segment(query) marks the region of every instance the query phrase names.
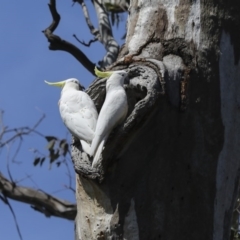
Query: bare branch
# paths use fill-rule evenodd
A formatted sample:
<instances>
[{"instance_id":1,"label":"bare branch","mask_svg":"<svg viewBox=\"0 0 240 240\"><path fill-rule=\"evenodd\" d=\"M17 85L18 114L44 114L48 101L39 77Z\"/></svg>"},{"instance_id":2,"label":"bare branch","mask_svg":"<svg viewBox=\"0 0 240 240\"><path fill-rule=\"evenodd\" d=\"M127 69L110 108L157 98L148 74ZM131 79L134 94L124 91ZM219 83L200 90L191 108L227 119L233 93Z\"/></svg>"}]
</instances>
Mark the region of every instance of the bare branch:
<instances>
[{"instance_id":1,"label":"bare branch","mask_svg":"<svg viewBox=\"0 0 240 240\"><path fill-rule=\"evenodd\" d=\"M93 39L92 39L87 43L86 43L83 41L82 41L79 39L78 38L74 33L73 36L78 42L87 47L90 47L91 44L99 40L97 38Z\"/></svg>"},{"instance_id":2,"label":"bare branch","mask_svg":"<svg viewBox=\"0 0 240 240\"><path fill-rule=\"evenodd\" d=\"M112 29L109 20L107 11L105 9L104 5L102 4L102 0L93 0L94 6L97 13L98 20L99 24L99 29L101 38L100 41L105 47L107 51L107 53L104 57L102 62L101 63L101 67L105 67L111 65L117 58L117 57L119 50L119 46L115 39L113 38Z\"/></svg>"},{"instance_id":3,"label":"bare branch","mask_svg":"<svg viewBox=\"0 0 240 240\"><path fill-rule=\"evenodd\" d=\"M100 37L99 30L95 28L94 27L90 19L90 18L87 7L86 6L84 0L73 0L73 2L77 2L81 5L85 19L90 31L91 31L92 35L95 36L96 39L100 41Z\"/></svg>"},{"instance_id":4,"label":"bare branch","mask_svg":"<svg viewBox=\"0 0 240 240\"><path fill-rule=\"evenodd\" d=\"M48 4L50 12L51 12L53 19L53 20L50 26L48 27L49 31L54 32L57 27L59 23L61 18L56 9L55 4L56 6L55 0L50 0L50 3Z\"/></svg>"},{"instance_id":5,"label":"bare branch","mask_svg":"<svg viewBox=\"0 0 240 240\"><path fill-rule=\"evenodd\" d=\"M15 225L17 229L18 234L20 239L23 240L20 230L17 220L15 213L10 203L7 198L3 195L2 197L0 194L0 199L8 206L12 214L14 219Z\"/></svg>"},{"instance_id":6,"label":"bare branch","mask_svg":"<svg viewBox=\"0 0 240 240\"><path fill-rule=\"evenodd\" d=\"M56 1L54 0L50 0L49 7L53 20L49 27L44 30L43 32L47 39L50 44L49 47L50 50L61 50L69 53L73 56L90 72L94 75L94 70L95 64L90 61L87 57L81 50L71 43L62 39L58 36L53 34L54 31L57 27L60 21L60 16L57 11L56 8Z\"/></svg>"},{"instance_id":7,"label":"bare branch","mask_svg":"<svg viewBox=\"0 0 240 240\"><path fill-rule=\"evenodd\" d=\"M78 2L82 7L85 18L88 26L91 32L104 46L107 51L107 53L101 63L101 67L105 67L111 65L116 59L119 51L119 47L117 43L113 37L111 25L108 18L108 14L105 10L105 8L101 0L99 1L95 0L93 1L97 14L99 25L100 33L100 35L98 30L94 28L90 20L90 19L87 8L84 1L82 0L73 0L73 2Z\"/></svg>"},{"instance_id":8,"label":"bare branch","mask_svg":"<svg viewBox=\"0 0 240 240\"><path fill-rule=\"evenodd\" d=\"M27 187L17 186L16 183L10 181L6 178L0 173L0 190L3 195L8 198L19 201L24 203L31 204L34 209L39 211L43 213L47 216L54 216L63 218L71 220L74 220L77 212L76 205L67 201L61 200L50 195L42 191L37 190Z\"/></svg>"},{"instance_id":9,"label":"bare branch","mask_svg":"<svg viewBox=\"0 0 240 240\"><path fill-rule=\"evenodd\" d=\"M1 148L13 141L17 138L22 138L22 136L27 135L33 132L39 134L40 136L44 136L42 134L36 131L36 129L45 117L45 115L44 113L32 128L26 127L21 127L16 129L16 128L6 130L6 128L3 128L1 134L0 133L1 138L0 139L4 136L4 134L8 133L15 132L15 134L3 142L0 142L0 148Z\"/></svg>"}]
</instances>

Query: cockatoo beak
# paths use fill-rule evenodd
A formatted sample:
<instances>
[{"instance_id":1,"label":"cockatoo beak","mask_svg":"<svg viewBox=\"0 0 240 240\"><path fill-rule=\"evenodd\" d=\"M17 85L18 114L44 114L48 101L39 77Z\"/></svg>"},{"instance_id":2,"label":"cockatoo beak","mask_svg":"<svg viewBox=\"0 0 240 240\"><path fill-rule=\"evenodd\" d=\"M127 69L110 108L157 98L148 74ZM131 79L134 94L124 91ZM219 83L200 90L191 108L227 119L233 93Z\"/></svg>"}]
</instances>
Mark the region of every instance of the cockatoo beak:
<instances>
[{"instance_id":1,"label":"cockatoo beak","mask_svg":"<svg viewBox=\"0 0 240 240\"><path fill-rule=\"evenodd\" d=\"M96 76L101 77L99 78L104 78L109 77L113 74L113 70L112 72L103 72L99 71L95 66L94 72L95 71Z\"/></svg>"},{"instance_id":2,"label":"cockatoo beak","mask_svg":"<svg viewBox=\"0 0 240 240\"><path fill-rule=\"evenodd\" d=\"M66 82L64 79L64 81L56 82L49 82L45 80L45 83L49 85L63 88Z\"/></svg>"}]
</instances>

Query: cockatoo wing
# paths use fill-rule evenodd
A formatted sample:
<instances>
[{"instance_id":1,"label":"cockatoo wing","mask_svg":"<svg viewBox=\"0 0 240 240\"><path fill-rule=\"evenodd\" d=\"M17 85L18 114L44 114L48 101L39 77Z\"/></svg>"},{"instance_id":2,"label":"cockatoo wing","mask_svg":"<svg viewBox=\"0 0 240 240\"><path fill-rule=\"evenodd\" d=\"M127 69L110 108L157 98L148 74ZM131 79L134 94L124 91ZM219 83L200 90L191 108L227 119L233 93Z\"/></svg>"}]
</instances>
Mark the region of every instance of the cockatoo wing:
<instances>
[{"instance_id":1,"label":"cockatoo wing","mask_svg":"<svg viewBox=\"0 0 240 240\"><path fill-rule=\"evenodd\" d=\"M103 147L102 140L106 141L108 136L114 127L120 123L121 121L125 119L128 110L127 97L124 89L122 88L121 88L117 90L113 90L110 92L108 92L104 103L99 115L99 116L94 137L92 141L91 150L91 155L95 155L96 152L99 145ZM98 160L94 158L93 162ZM98 149L98 153L100 151L101 154L101 150L99 150Z\"/></svg>"},{"instance_id":2,"label":"cockatoo wing","mask_svg":"<svg viewBox=\"0 0 240 240\"><path fill-rule=\"evenodd\" d=\"M98 146L98 147L93 159L92 166L94 168L96 168L99 162L99 159L101 154L103 150L103 148L108 137L108 135L106 135L102 140Z\"/></svg>"},{"instance_id":3,"label":"cockatoo wing","mask_svg":"<svg viewBox=\"0 0 240 240\"><path fill-rule=\"evenodd\" d=\"M93 102L89 96L85 92L79 91L73 89L65 92L61 96L59 103L59 108L62 119L64 123L69 130L73 135L81 140L88 141L86 142L91 142L93 138L94 132L96 125L98 114L95 106Z\"/></svg>"}]
</instances>

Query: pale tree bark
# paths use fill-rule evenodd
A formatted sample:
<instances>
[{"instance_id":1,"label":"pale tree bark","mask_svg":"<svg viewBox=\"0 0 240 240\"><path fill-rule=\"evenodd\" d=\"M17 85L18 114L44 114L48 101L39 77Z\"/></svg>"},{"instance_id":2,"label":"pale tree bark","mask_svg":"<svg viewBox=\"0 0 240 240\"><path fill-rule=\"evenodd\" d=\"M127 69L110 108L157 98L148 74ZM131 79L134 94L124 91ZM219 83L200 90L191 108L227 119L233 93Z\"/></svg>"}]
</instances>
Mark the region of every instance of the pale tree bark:
<instances>
[{"instance_id":1,"label":"pale tree bark","mask_svg":"<svg viewBox=\"0 0 240 240\"><path fill-rule=\"evenodd\" d=\"M240 2L236 0L207 1L195 0L134 0L130 2L126 42L120 51L117 61L112 65L112 69L122 68L130 70L130 80L126 88L130 107L127 119L123 124L114 130L107 142L102 155L101 165L96 169L91 169L91 162L81 150L81 146L73 146L72 155L77 173L77 201L78 211L76 221L76 239L115 239L142 240L151 239L172 240L178 239L225 240L229 239L232 213L238 187L240 168L240 66L239 62L240 30ZM96 80L87 90L100 110L104 98L104 81Z\"/></svg>"}]
</instances>

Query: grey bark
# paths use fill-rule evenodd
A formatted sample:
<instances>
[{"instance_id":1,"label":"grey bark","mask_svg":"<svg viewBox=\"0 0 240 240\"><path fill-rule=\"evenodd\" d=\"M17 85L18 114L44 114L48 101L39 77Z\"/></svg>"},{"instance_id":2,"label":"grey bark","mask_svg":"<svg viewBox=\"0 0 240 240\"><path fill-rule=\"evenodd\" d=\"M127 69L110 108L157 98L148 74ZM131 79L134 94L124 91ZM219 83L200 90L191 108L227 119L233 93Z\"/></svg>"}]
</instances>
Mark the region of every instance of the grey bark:
<instances>
[{"instance_id":1,"label":"grey bark","mask_svg":"<svg viewBox=\"0 0 240 240\"><path fill-rule=\"evenodd\" d=\"M130 70L130 80L126 88L130 109L126 121L113 131L102 154L102 165L97 169L91 169L91 161L81 150L81 146L73 145L72 156L77 174L77 199L78 211L76 221L77 239L108 239L149 240L153 239L170 240L176 239L213 240L229 240L232 212L239 183L240 161L240 66L239 62L240 22L240 2L236 0L207 1L193 0L132 0L130 4L126 42L120 52L117 60L110 68L114 69L121 68ZM88 90L99 110L104 100L104 80L96 80Z\"/></svg>"}]
</instances>

